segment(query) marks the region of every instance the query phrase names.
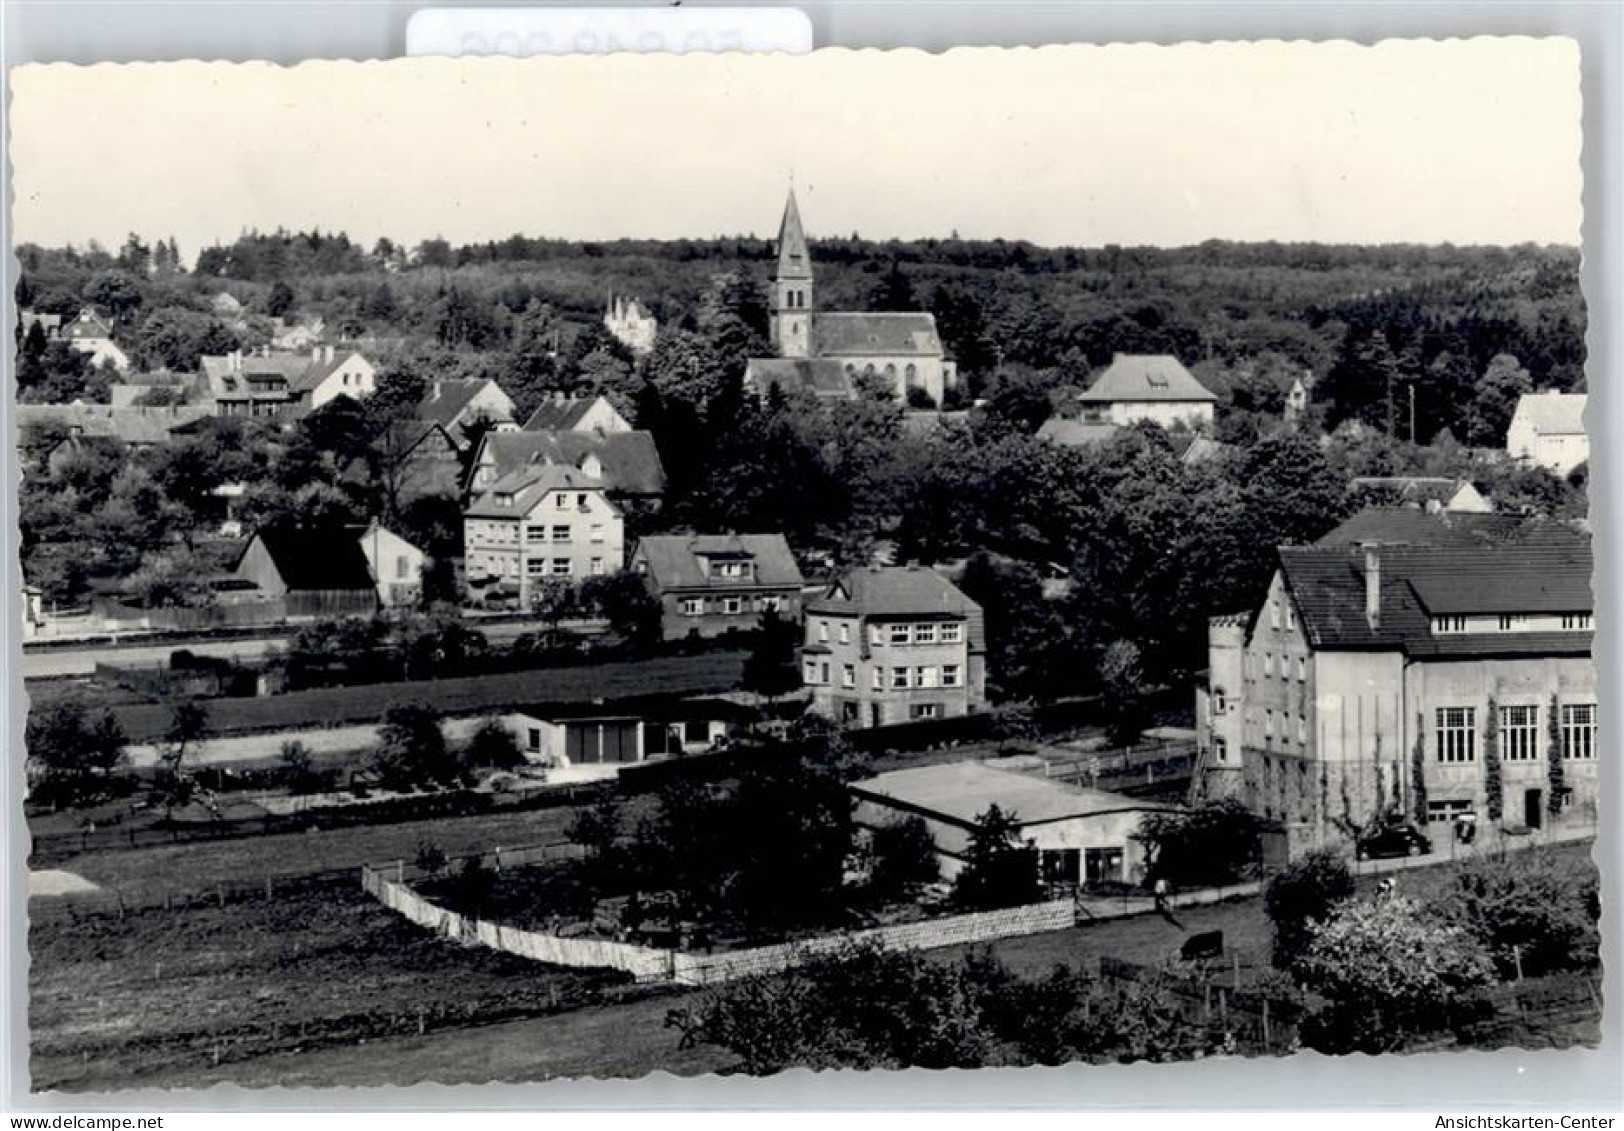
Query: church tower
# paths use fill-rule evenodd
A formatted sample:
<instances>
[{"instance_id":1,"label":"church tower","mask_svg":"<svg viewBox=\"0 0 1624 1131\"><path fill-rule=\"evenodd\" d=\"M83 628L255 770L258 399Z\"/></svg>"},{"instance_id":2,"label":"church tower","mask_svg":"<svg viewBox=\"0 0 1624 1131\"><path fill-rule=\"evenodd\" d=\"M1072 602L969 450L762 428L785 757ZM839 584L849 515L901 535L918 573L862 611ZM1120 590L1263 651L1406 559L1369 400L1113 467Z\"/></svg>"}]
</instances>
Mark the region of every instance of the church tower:
<instances>
[{"instance_id":1,"label":"church tower","mask_svg":"<svg viewBox=\"0 0 1624 1131\"><path fill-rule=\"evenodd\" d=\"M772 344L778 355L785 358L809 358L812 354L813 280L809 254L794 192L791 187L783 216L778 241L778 259L773 285L771 331Z\"/></svg>"}]
</instances>

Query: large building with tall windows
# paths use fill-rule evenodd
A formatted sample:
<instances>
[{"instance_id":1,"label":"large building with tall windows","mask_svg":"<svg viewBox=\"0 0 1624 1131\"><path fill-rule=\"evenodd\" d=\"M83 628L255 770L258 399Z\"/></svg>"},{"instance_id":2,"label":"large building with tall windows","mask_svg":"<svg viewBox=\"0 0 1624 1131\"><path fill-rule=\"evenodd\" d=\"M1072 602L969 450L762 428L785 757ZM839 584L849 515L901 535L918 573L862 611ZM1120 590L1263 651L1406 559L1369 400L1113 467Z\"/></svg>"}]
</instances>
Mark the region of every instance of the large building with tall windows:
<instances>
[{"instance_id":1,"label":"large building with tall windows","mask_svg":"<svg viewBox=\"0 0 1624 1131\"><path fill-rule=\"evenodd\" d=\"M1472 544L1284 547L1263 605L1241 618L1219 618L1210 628L1211 665L1196 702L1203 781L1209 792L1239 795L1259 814L1286 824L1296 847L1343 840L1389 813L1442 825L1469 814L1483 825L1532 828L1596 820L1596 680L1592 657L1592 552L1587 537L1553 526L1522 537Z\"/></svg>"},{"instance_id":2,"label":"large building with tall windows","mask_svg":"<svg viewBox=\"0 0 1624 1131\"><path fill-rule=\"evenodd\" d=\"M604 482L574 467L543 464L508 473L471 501L464 512L465 568L468 586L480 599L513 602L527 610L547 578L571 580L620 572L624 564L624 524L620 509L608 498Z\"/></svg>"},{"instance_id":3,"label":"large building with tall windows","mask_svg":"<svg viewBox=\"0 0 1624 1131\"><path fill-rule=\"evenodd\" d=\"M985 707L985 632L981 608L938 572L921 566L860 568L840 577L806 604L804 643L802 649L803 681L811 691L813 709L849 727L867 727L965 715Z\"/></svg>"},{"instance_id":4,"label":"large building with tall windows","mask_svg":"<svg viewBox=\"0 0 1624 1131\"><path fill-rule=\"evenodd\" d=\"M764 398L775 385L785 394L802 389L826 399L853 399L865 381L887 389L898 400L917 407L940 407L947 388L956 384L956 366L945 355L934 316L927 312L830 312L816 308L812 260L793 189L787 199L777 243L778 257L771 288L770 340L777 357L749 359L744 379L747 390Z\"/></svg>"}]
</instances>

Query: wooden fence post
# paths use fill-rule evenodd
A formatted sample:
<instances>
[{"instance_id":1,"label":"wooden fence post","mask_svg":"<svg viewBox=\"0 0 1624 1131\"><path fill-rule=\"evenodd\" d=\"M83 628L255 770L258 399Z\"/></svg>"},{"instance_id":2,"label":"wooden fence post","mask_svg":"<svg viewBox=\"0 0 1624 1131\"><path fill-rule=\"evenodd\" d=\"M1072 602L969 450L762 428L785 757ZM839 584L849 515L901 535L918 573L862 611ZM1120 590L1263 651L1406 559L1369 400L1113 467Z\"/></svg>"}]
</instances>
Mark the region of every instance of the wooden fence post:
<instances>
[{"instance_id":1,"label":"wooden fence post","mask_svg":"<svg viewBox=\"0 0 1624 1131\"><path fill-rule=\"evenodd\" d=\"M1269 999L1266 995L1262 1000L1261 1014L1262 1034L1265 1051L1272 1051L1271 1029L1269 1011Z\"/></svg>"}]
</instances>

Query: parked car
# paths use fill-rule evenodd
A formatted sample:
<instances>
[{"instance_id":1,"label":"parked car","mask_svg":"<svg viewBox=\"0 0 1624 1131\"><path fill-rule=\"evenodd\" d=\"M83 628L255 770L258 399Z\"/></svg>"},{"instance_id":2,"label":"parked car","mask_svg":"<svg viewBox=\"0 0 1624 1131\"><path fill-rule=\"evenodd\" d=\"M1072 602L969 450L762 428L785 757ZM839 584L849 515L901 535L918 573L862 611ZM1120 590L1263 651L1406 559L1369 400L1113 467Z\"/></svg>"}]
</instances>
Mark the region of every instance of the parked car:
<instances>
[{"instance_id":1,"label":"parked car","mask_svg":"<svg viewBox=\"0 0 1624 1131\"><path fill-rule=\"evenodd\" d=\"M1359 839L1356 844L1356 856L1361 860L1387 857L1418 856L1429 854L1432 850L1431 840L1411 824L1397 824L1382 828Z\"/></svg>"}]
</instances>

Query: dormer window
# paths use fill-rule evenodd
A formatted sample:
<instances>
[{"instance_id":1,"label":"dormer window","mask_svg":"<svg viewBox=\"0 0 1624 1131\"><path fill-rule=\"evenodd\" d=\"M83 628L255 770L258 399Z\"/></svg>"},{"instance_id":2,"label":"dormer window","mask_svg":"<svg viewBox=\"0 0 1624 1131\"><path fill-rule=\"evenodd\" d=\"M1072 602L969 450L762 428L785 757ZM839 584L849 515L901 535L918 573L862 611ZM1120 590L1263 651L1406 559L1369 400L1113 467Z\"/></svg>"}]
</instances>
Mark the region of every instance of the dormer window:
<instances>
[{"instance_id":1,"label":"dormer window","mask_svg":"<svg viewBox=\"0 0 1624 1131\"><path fill-rule=\"evenodd\" d=\"M1462 616L1433 617L1433 631L1438 634L1457 633L1464 633L1467 628L1466 618Z\"/></svg>"}]
</instances>

